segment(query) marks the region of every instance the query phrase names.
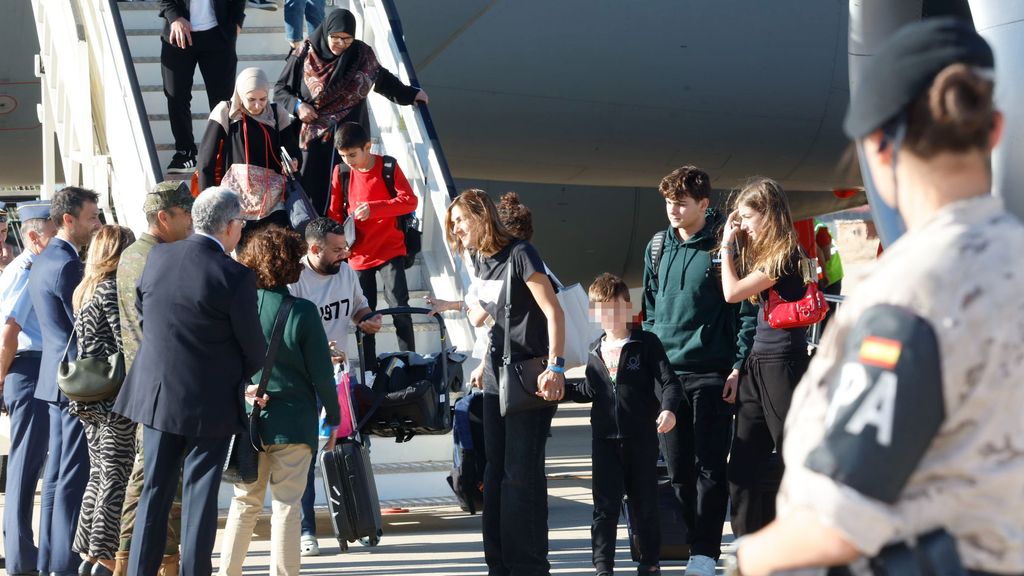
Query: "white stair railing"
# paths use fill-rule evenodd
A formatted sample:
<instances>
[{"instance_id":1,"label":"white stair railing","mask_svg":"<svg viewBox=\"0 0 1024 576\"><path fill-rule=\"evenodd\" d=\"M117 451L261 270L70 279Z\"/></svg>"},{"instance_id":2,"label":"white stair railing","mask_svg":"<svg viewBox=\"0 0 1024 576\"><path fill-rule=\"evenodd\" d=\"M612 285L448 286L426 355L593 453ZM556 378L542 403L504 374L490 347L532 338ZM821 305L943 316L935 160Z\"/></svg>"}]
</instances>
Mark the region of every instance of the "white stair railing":
<instances>
[{"instance_id":1,"label":"white stair railing","mask_svg":"<svg viewBox=\"0 0 1024 576\"><path fill-rule=\"evenodd\" d=\"M90 188L101 194L101 204L108 221L128 226L138 233L147 227L141 207L144 196L162 176L156 160L155 149L115 0L31 0L41 49L36 68L43 88L39 114L43 129L44 183L43 196L52 196L55 182L55 152L51 143L55 133L66 183Z\"/></svg>"},{"instance_id":2,"label":"white stair railing","mask_svg":"<svg viewBox=\"0 0 1024 576\"><path fill-rule=\"evenodd\" d=\"M421 201L417 210L423 229L423 262L428 275L432 292L442 299L461 300L469 283L467 267L463 259L455 257L447 245L444 228L446 210L455 193L454 185L427 107L422 105L400 106L378 94L372 93L368 99L372 123L379 135L379 150L395 157ZM360 21L360 37L373 48L380 64L407 84L418 85L411 61L406 50L397 11L392 0L351 0L349 7ZM461 350L468 353L473 347L476 331L463 316L445 319L451 341Z\"/></svg>"}]
</instances>

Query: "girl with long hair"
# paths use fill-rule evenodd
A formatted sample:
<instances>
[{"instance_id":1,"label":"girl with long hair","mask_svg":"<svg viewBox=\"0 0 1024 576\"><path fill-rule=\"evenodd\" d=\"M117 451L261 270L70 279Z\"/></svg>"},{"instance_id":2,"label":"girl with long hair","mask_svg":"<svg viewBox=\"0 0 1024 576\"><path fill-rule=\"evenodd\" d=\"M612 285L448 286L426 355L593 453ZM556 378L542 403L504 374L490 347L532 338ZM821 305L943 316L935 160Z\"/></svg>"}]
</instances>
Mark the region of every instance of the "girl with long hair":
<instances>
[{"instance_id":1,"label":"girl with long hair","mask_svg":"<svg viewBox=\"0 0 1024 576\"><path fill-rule=\"evenodd\" d=\"M538 395L549 401L562 400L565 390L563 349L564 343L564 316L540 255L529 242L515 238L500 222L495 205L483 190L472 189L461 193L448 208L446 218L446 239L456 255L468 251L484 290L497 292L497 302L481 302L495 322L491 330L491 361L497 381L504 351L505 330L509 330L511 361L516 362L532 358L547 358L548 365L537 380ZM483 537L485 557L490 573L514 576L551 573L548 558L547 494L544 467L546 442L556 408L552 406L501 415L497 386L484 388L484 432L487 463L484 481ZM512 269L510 318L505 320L506 280L509 265Z\"/></svg>"},{"instance_id":2,"label":"girl with long hair","mask_svg":"<svg viewBox=\"0 0 1024 576\"><path fill-rule=\"evenodd\" d=\"M738 194L723 231L721 249L723 293L727 301L733 303L748 299L759 307L754 341L740 378L737 405L736 429L730 456L728 474L732 504L732 529L738 536L755 531L774 518L774 502L781 471L781 456L783 427L793 391L807 366L806 328L775 329L767 322L768 291L775 291L786 301L798 300L806 293L805 281L801 269L801 253L786 196L778 183L768 178L757 178L748 183Z\"/></svg>"},{"instance_id":3,"label":"girl with long hair","mask_svg":"<svg viewBox=\"0 0 1024 576\"><path fill-rule=\"evenodd\" d=\"M83 500L73 547L84 559L78 574L105 576L113 574L115 553L119 544L122 506L129 474L135 458L135 423L112 411L116 396L93 402L70 402L69 412L81 420L85 430L90 463L89 476ZM117 294L116 273L122 252L136 240L130 228L105 224L91 241L87 255L83 279L72 295L72 304L76 315L74 329L78 344L78 359L99 357L106 358L123 350Z\"/></svg>"}]
</instances>

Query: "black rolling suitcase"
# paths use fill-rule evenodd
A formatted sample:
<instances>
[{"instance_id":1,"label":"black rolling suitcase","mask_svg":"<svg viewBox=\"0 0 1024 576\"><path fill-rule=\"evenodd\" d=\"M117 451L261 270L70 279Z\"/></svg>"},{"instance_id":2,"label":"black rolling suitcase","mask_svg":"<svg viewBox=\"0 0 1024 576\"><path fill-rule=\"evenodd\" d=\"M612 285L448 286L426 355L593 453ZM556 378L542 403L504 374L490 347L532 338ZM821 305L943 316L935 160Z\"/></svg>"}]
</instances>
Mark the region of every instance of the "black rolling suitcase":
<instances>
[{"instance_id":1,"label":"black rolling suitcase","mask_svg":"<svg viewBox=\"0 0 1024 576\"><path fill-rule=\"evenodd\" d=\"M671 483L667 476L659 474L658 495L658 504L659 524L661 528L661 539L660 560L688 560L690 555L688 527L682 508L675 496ZM627 527L631 557L634 562L638 562L640 555L637 535L633 532L632 519L629 498L623 500L623 511Z\"/></svg>"},{"instance_id":2,"label":"black rolling suitcase","mask_svg":"<svg viewBox=\"0 0 1024 576\"><path fill-rule=\"evenodd\" d=\"M377 546L382 535L382 522L380 506L369 453L368 447L357 439L361 436L356 432L353 438L338 438L333 450L320 452L319 460L333 528L342 552L348 550L348 543L359 540L366 546ZM351 411L355 423L355 417L350 394L348 406L340 407Z\"/></svg>"}]
</instances>

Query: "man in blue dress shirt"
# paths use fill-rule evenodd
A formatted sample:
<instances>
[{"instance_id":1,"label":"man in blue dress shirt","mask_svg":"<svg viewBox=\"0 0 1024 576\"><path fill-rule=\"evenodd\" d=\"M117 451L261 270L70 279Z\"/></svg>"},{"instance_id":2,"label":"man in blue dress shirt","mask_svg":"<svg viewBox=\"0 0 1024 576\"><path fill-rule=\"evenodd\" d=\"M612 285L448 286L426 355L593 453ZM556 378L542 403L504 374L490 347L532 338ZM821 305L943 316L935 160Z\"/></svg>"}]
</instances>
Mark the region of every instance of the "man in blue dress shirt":
<instances>
[{"instance_id":1,"label":"man in blue dress shirt","mask_svg":"<svg viewBox=\"0 0 1024 576\"><path fill-rule=\"evenodd\" d=\"M56 233L56 226L51 222L49 200L18 203L17 208L21 224L21 235L25 250L8 265L0 277L0 386L10 419L11 450L8 459L3 526L7 573L13 576L33 574L36 570L38 550L35 545L32 524L34 494L47 451L49 420L47 403L34 398L42 351L42 336L28 290L28 283L33 261Z\"/></svg>"}]
</instances>

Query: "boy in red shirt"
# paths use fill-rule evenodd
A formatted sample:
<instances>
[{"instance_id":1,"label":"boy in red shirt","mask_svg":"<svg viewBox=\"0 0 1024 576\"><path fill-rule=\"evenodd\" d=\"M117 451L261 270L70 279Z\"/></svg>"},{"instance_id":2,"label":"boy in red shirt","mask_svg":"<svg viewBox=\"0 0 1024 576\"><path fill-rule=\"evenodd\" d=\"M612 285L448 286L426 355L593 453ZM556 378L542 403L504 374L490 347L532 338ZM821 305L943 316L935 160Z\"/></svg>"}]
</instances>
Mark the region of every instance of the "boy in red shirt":
<instances>
[{"instance_id":1,"label":"boy in red shirt","mask_svg":"<svg viewBox=\"0 0 1024 576\"><path fill-rule=\"evenodd\" d=\"M355 223L356 239L352 245L348 263L357 274L364 295L371 310L377 309L377 288L376 273L380 272L383 283L384 295L389 307L408 306L408 291L404 262L407 253L403 231L398 227L398 217L414 212L417 208L418 200L400 168L395 164L393 181L395 196L391 196L383 174L384 161L380 155L372 154L370 138L360 124L350 122L344 124L336 131L335 144L341 158L351 168L347 177L347 200L344 189L341 167L336 165L332 174L328 216L341 224L351 215ZM393 319L401 351L415 351L415 345L412 319L407 315L395 315ZM376 367L375 337L367 334L364 340L364 355L368 371Z\"/></svg>"}]
</instances>

